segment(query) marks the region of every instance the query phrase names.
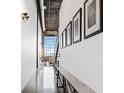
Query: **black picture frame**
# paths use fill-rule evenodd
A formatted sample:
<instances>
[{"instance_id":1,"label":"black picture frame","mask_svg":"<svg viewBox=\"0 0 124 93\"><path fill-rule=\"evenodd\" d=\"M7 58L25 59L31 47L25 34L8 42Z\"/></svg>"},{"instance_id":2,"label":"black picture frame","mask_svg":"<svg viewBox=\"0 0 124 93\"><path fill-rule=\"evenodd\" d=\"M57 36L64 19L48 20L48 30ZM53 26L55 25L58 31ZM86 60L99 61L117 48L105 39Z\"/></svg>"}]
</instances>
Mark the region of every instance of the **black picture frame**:
<instances>
[{"instance_id":1,"label":"black picture frame","mask_svg":"<svg viewBox=\"0 0 124 93\"><path fill-rule=\"evenodd\" d=\"M63 47L63 31L61 34L61 38L60 36L61 40L61 50Z\"/></svg>"},{"instance_id":2,"label":"black picture frame","mask_svg":"<svg viewBox=\"0 0 124 93\"><path fill-rule=\"evenodd\" d=\"M100 33L103 32L103 0L86 0L84 3L84 39L87 39Z\"/></svg>"},{"instance_id":3,"label":"black picture frame","mask_svg":"<svg viewBox=\"0 0 124 93\"><path fill-rule=\"evenodd\" d=\"M67 29L65 28L63 32L63 47L64 49L67 45Z\"/></svg>"},{"instance_id":4,"label":"black picture frame","mask_svg":"<svg viewBox=\"0 0 124 93\"><path fill-rule=\"evenodd\" d=\"M80 8L74 16L73 19L72 23L73 21L73 43L76 43L81 41L82 39L82 8ZM77 24L77 25L76 26L76 24Z\"/></svg>"},{"instance_id":5,"label":"black picture frame","mask_svg":"<svg viewBox=\"0 0 124 93\"><path fill-rule=\"evenodd\" d=\"M72 45L72 21L70 21L66 28L66 33L67 45L68 46Z\"/></svg>"}]
</instances>

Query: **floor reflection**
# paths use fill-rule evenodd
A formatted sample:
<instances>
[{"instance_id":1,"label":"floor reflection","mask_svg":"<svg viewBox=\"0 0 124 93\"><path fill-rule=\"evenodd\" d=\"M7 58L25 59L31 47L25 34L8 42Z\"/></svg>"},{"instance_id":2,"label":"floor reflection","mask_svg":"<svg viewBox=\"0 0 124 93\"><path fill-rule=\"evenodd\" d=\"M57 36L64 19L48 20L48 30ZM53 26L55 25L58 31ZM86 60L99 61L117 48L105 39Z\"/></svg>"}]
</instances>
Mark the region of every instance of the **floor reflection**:
<instances>
[{"instance_id":1,"label":"floor reflection","mask_svg":"<svg viewBox=\"0 0 124 93\"><path fill-rule=\"evenodd\" d=\"M22 92L23 93L58 93L57 89L55 85L54 76L54 71L53 66L43 66L43 67L36 71L29 81L28 83Z\"/></svg>"},{"instance_id":2,"label":"floor reflection","mask_svg":"<svg viewBox=\"0 0 124 93\"><path fill-rule=\"evenodd\" d=\"M44 80L44 88L48 88L53 89L55 88L54 84L55 86L54 81L54 71L52 66L48 66L44 67L44 69L43 74L44 72L43 76L44 74L43 80L44 78L43 82Z\"/></svg>"}]
</instances>

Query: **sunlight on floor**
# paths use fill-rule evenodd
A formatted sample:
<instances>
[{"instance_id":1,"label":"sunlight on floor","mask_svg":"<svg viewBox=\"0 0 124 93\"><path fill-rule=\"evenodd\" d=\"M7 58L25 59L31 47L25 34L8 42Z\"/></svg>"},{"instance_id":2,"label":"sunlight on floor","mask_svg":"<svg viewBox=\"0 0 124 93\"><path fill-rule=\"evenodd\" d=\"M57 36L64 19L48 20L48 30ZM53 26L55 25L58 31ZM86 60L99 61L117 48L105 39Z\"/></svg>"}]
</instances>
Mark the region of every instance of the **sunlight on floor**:
<instances>
[{"instance_id":1,"label":"sunlight on floor","mask_svg":"<svg viewBox=\"0 0 124 93\"><path fill-rule=\"evenodd\" d=\"M43 77L44 81L44 88L48 88L53 89L55 88L54 83L54 72L53 67L47 66L45 66L44 69L43 73L44 71L43 75L44 74L43 76L45 77Z\"/></svg>"}]
</instances>

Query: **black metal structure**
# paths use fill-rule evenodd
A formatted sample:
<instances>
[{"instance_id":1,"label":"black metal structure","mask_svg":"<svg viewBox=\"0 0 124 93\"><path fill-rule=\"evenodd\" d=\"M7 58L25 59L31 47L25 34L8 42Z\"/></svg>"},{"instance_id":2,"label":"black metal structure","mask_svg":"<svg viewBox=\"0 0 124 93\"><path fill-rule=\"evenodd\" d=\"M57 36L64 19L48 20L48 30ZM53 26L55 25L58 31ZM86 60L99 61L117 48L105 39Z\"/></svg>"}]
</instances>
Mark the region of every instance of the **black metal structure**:
<instances>
[{"instance_id":1,"label":"black metal structure","mask_svg":"<svg viewBox=\"0 0 124 93\"><path fill-rule=\"evenodd\" d=\"M55 70L56 80L56 85L59 91L59 88L62 88L63 89L63 93L79 93L77 91L73 86L64 76L64 75L61 74L61 71L60 73L54 65Z\"/></svg>"},{"instance_id":2,"label":"black metal structure","mask_svg":"<svg viewBox=\"0 0 124 93\"><path fill-rule=\"evenodd\" d=\"M41 11L40 1L38 0L36 0L37 13L37 21L36 19L37 23L37 27L36 38L36 68L38 68L38 18L40 21L41 31L43 32L42 17L41 14L42 16Z\"/></svg>"},{"instance_id":3,"label":"black metal structure","mask_svg":"<svg viewBox=\"0 0 124 93\"><path fill-rule=\"evenodd\" d=\"M37 28L36 41L36 67L38 70L38 7L37 9Z\"/></svg>"},{"instance_id":4,"label":"black metal structure","mask_svg":"<svg viewBox=\"0 0 124 93\"><path fill-rule=\"evenodd\" d=\"M77 91L69 81L65 78L63 74L61 74L61 72L55 67L59 66L58 56L59 46L59 42L57 45L55 56L55 62L54 66L55 72L56 81L56 85L59 91L59 88L62 88L63 89L63 93L79 93Z\"/></svg>"}]
</instances>

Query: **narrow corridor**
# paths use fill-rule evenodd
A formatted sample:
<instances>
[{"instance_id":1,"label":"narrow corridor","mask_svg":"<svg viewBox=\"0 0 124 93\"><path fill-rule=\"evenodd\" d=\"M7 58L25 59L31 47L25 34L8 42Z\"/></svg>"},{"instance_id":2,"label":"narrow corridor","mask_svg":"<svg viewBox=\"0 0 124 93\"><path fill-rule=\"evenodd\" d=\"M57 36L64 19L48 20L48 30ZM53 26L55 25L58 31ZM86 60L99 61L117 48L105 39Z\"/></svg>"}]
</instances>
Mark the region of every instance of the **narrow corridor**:
<instances>
[{"instance_id":1,"label":"narrow corridor","mask_svg":"<svg viewBox=\"0 0 124 93\"><path fill-rule=\"evenodd\" d=\"M103 0L22 0L21 27L21 93L102 93L103 85L102 79L102 75L103 57L102 59L103 51L103 33L102 35L103 29Z\"/></svg>"},{"instance_id":2,"label":"narrow corridor","mask_svg":"<svg viewBox=\"0 0 124 93\"><path fill-rule=\"evenodd\" d=\"M55 83L54 70L53 66L42 66L38 71L34 72L34 73L30 80L22 92L23 93L58 93L57 90Z\"/></svg>"}]
</instances>

